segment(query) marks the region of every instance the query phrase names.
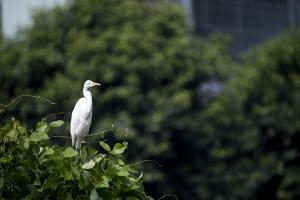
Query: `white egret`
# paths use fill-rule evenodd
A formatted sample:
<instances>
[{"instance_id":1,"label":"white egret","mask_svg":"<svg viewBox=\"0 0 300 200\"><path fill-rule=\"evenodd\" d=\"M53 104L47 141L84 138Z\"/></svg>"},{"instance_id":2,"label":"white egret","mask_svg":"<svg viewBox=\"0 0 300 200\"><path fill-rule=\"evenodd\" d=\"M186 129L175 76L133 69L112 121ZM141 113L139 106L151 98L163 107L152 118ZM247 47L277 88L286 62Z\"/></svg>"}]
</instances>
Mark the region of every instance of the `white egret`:
<instances>
[{"instance_id":1,"label":"white egret","mask_svg":"<svg viewBox=\"0 0 300 200\"><path fill-rule=\"evenodd\" d=\"M83 97L78 100L72 112L70 131L72 139L72 144L76 149L80 149L82 140L83 140L86 135L88 134L91 123L92 117L92 95L90 91L89 90L90 87L96 86L100 86L102 84L93 82L93 81L88 80L84 82L83 91Z\"/></svg>"}]
</instances>

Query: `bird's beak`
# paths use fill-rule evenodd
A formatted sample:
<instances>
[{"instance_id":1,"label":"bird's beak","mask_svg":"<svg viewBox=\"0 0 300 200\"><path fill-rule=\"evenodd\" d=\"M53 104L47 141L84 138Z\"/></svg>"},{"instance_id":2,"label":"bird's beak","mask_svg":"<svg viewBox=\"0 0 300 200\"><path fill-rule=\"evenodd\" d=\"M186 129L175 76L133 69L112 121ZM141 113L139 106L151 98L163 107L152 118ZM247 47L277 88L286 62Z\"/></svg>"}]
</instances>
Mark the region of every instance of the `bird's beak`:
<instances>
[{"instance_id":1,"label":"bird's beak","mask_svg":"<svg viewBox=\"0 0 300 200\"><path fill-rule=\"evenodd\" d=\"M93 81L93 86L100 86L102 84L94 82Z\"/></svg>"}]
</instances>

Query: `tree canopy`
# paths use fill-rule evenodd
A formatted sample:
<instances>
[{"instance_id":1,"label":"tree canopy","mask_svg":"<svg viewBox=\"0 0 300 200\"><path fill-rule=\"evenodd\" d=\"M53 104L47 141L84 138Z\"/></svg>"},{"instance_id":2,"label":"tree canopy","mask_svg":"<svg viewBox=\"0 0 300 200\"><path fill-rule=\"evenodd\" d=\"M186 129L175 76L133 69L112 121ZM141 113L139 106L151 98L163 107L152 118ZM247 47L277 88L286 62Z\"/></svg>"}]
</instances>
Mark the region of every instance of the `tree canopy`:
<instances>
[{"instance_id":1,"label":"tree canopy","mask_svg":"<svg viewBox=\"0 0 300 200\"><path fill-rule=\"evenodd\" d=\"M0 113L1 121L7 121L11 114L33 126L38 119L53 113L65 113L56 115L66 121L65 129L58 132L67 135L71 111L77 99L81 96L83 82L88 79L101 82L102 86L100 90L93 90L94 111L92 133L96 133L114 127L122 131L116 137L127 138L131 145L127 152L127 161L152 160L160 163L161 167L146 163L142 165L145 172L145 186L151 196L158 197L163 193L173 193L180 199L299 199L299 188L298 172L299 154L299 96L300 79L299 74L300 30L288 33L248 52L238 63L233 62L228 50L229 42L227 38L217 34L207 38L195 37L187 25L182 9L176 5L163 2L150 3L142 0L117 1L113 0L74 0L50 10L40 10L35 14L32 26L20 32L14 40L1 39L0 69L1 103L9 102L11 98L24 93L44 97L36 101L23 100L18 104L12 104L5 112ZM70 141L66 140L64 145L68 145ZM46 99L56 103L51 104ZM113 140L113 136L106 136Z\"/></svg>"},{"instance_id":2,"label":"tree canopy","mask_svg":"<svg viewBox=\"0 0 300 200\"><path fill-rule=\"evenodd\" d=\"M14 40L3 42L1 50L1 86L4 88L0 91L3 102L8 102L12 97L23 94L37 95L50 100L56 104L50 104L45 101L30 101L24 100L19 104L11 105L10 110L14 115L30 124L34 124L36 120L52 113L65 112L60 116L68 123L71 111L76 101L81 95L83 81L89 79L103 83L101 89L97 91L92 91L94 104L92 133L108 129L113 125L118 128L127 130L127 136L132 145L128 152L128 159L135 160L151 159L161 163L163 170L150 164L145 164L145 170L152 173L145 177L151 191L158 197L164 192L174 193L181 184L174 182L178 179L185 181L181 167L191 169L189 163L190 157L183 158L185 154L190 154L189 149L179 140L186 138L193 140L193 135L189 136L190 131L196 134L198 112L203 109L204 103L210 100L208 91L202 89L202 85L213 78L222 81L228 78L225 74L232 66L231 58L227 53L227 41L220 35L213 36L209 39L196 39L189 32L182 9L175 5L162 2L154 3L138 0L121 1L109 0L94 1L90 0L81 1L77 0L51 10L40 10L33 16L33 25L19 33L18 37ZM66 124L65 135L69 131ZM156 182L164 180L161 185Z\"/></svg>"},{"instance_id":3,"label":"tree canopy","mask_svg":"<svg viewBox=\"0 0 300 200\"><path fill-rule=\"evenodd\" d=\"M206 169L202 174L210 174L217 179L211 179L213 185L218 181L218 193L238 199L299 199L298 187L300 182L298 177L299 153L299 106L300 82L299 47L300 32L296 31L283 34L278 38L271 40L262 46L253 49L245 55L242 61L240 71L227 85L222 95L205 110L205 119L209 122L204 126L214 139L209 152L211 162L213 162L213 166ZM209 197L215 196L211 193Z\"/></svg>"}]
</instances>

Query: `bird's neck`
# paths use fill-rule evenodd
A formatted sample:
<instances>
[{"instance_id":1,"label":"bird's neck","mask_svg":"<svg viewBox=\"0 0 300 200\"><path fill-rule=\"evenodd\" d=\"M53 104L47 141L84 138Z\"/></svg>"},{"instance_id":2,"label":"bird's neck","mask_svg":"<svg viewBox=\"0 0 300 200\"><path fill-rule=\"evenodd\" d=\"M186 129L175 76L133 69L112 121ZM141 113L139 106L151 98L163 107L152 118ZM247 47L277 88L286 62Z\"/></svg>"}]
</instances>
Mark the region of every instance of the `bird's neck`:
<instances>
[{"instance_id":1,"label":"bird's neck","mask_svg":"<svg viewBox=\"0 0 300 200\"><path fill-rule=\"evenodd\" d=\"M90 102L92 103L92 96L90 91L86 89L84 89L83 92L84 97Z\"/></svg>"}]
</instances>

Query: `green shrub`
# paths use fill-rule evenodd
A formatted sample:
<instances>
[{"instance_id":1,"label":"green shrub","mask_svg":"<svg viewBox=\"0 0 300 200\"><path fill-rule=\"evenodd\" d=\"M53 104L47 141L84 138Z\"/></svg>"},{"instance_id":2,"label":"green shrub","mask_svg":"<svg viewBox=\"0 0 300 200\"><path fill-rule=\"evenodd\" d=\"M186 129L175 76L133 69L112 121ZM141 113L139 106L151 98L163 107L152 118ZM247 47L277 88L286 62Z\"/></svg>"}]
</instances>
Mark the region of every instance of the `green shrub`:
<instances>
[{"instance_id":1,"label":"green shrub","mask_svg":"<svg viewBox=\"0 0 300 200\"><path fill-rule=\"evenodd\" d=\"M104 154L91 147L85 146L79 152L70 147L49 146L49 138L48 133L50 128L62 126L63 122L59 121L48 123L44 120L38 122L35 130L28 131L25 125L16 120L12 119L9 123L0 128L0 197L3 199L94 199L124 199L128 200L141 199L153 199L145 194L142 182L142 173L138 173L122 160L122 154L127 147L127 142L117 143L112 147L100 140L99 144L106 153Z\"/></svg>"}]
</instances>

